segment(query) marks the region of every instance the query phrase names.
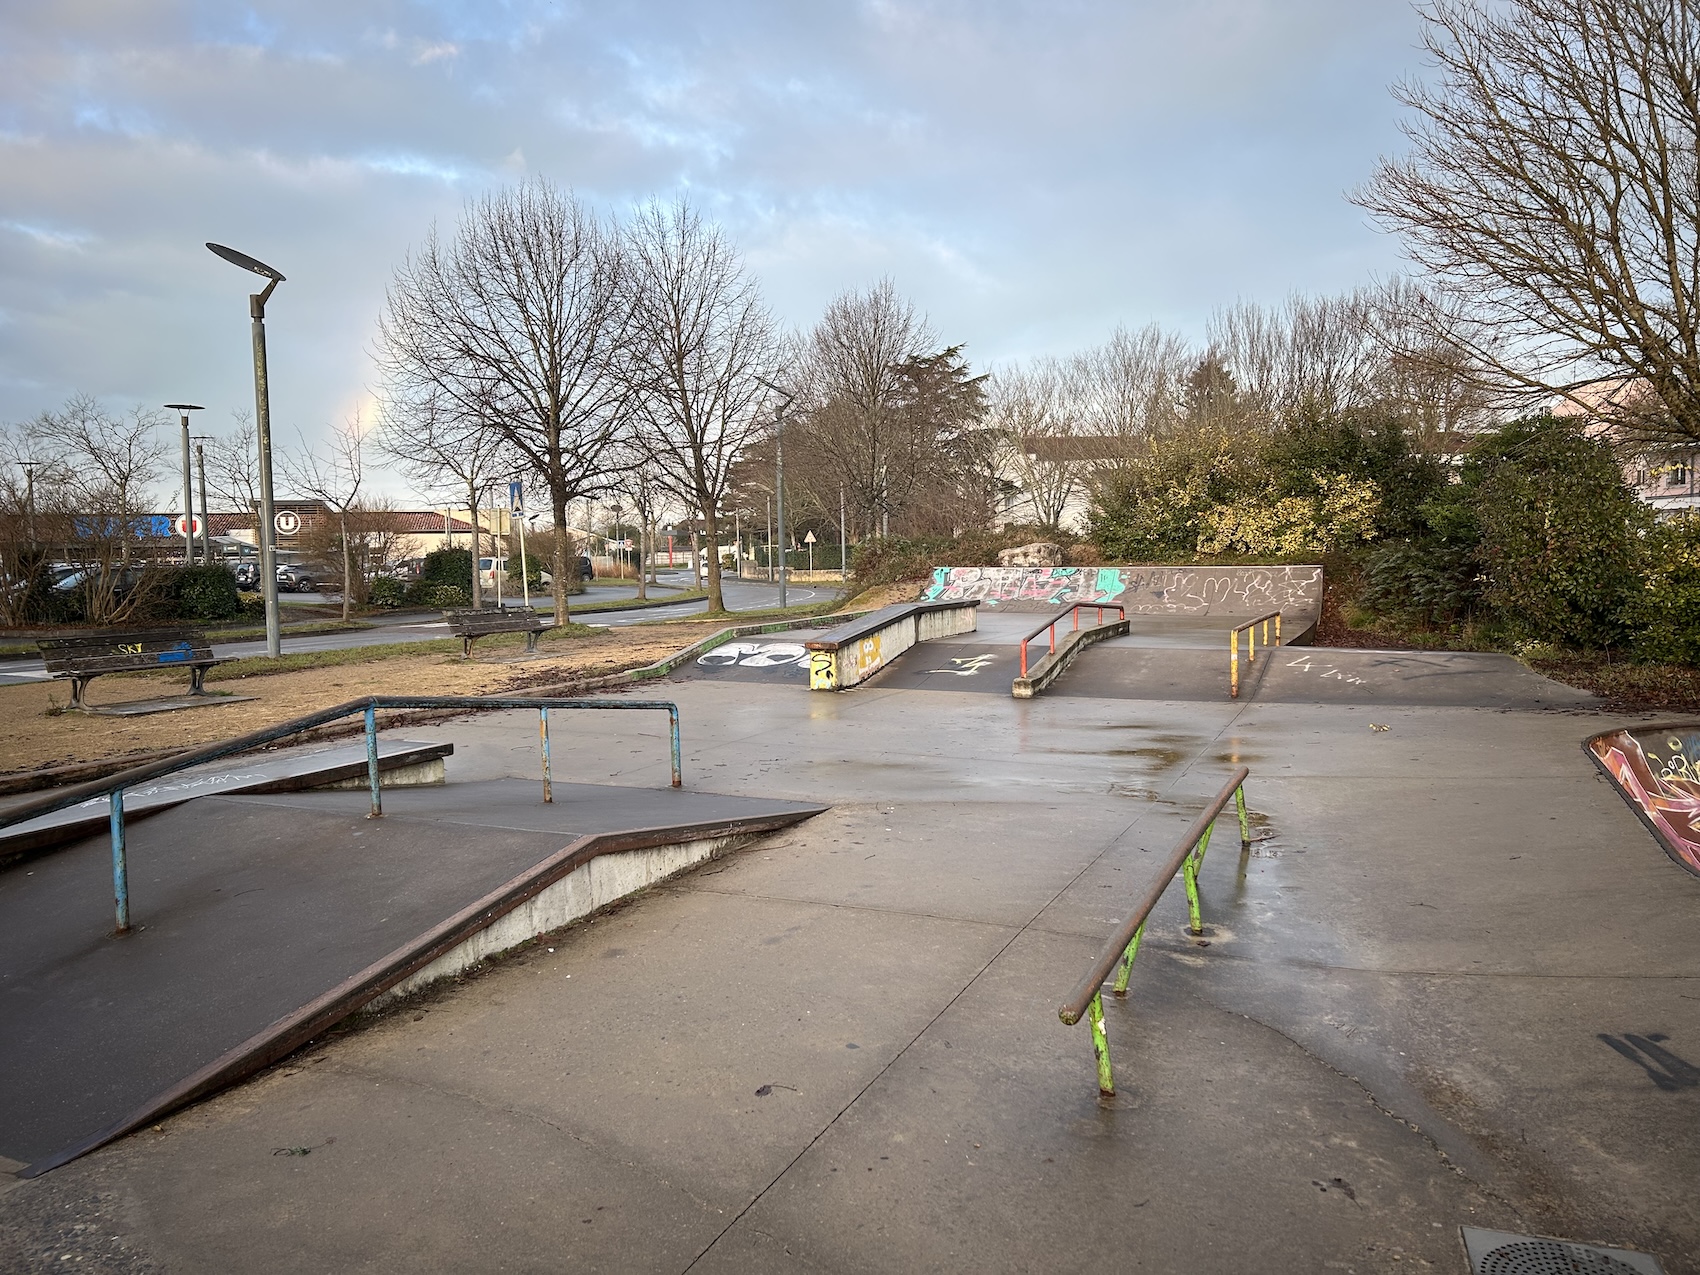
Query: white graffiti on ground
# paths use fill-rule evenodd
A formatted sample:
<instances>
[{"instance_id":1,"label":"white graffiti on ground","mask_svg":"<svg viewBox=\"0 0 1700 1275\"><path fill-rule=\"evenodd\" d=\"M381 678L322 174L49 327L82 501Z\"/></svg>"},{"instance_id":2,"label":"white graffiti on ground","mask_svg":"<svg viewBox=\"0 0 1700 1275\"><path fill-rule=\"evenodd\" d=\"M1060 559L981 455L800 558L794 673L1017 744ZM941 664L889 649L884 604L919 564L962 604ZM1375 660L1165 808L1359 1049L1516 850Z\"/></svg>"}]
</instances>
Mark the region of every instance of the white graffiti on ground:
<instances>
[{"instance_id":1,"label":"white graffiti on ground","mask_svg":"<svg viewBox=\"0 0 1700 1275\"><path fill-rule=\"evenodd\" d=\"M953 657L947 662L958 667L952 668L925 670L929 673L948 674L962 676L973 676L996 661L996 656L987 653L969 657Z\"/></svg>"},{"instance_id":2,"label":"white graffiti on ground","mask_svg":"<svg viewBox=\"0 0 1700 1275\"><path fill-rule=\"evenodd\" d=\"M1058 606L1099 602L1119 602L1131 612L1142 614L1202 614L1217 610L1255 610L1311 611L1320 605L1323 572L1320 566L1270 567L943 567L934 569L933 579L922 595L926 601L980 601L988 606L1029 601Z\"/></svg>"},{"instance_id":3,"label":"white graffiti on ground","mask_svg":"<svg viewBox=\"0 0 1700 1275\"><path fill-rule=\"evenodd\" d=\"M1318 663L1315 657L1308 654L1287 662L1286 667L1298 669L1303 672L1313 672L1322 678L1333 678L1352 685L1368 685L1367 681L1353 674L1345 672L1325 661Z\"/></svg>"},{"instance_id":4,"label":"white graffiti on ground","mask_svg":"<svg viewBox=\"0 0 1700 1275\"><path fill-rule=\"evenodd\" d=\"M768 643L734 642L721 645L697 658L697 664L707 667L774 667L803 663L808 653L802 645L791 643Z\"/></svg>"}]
</instances>

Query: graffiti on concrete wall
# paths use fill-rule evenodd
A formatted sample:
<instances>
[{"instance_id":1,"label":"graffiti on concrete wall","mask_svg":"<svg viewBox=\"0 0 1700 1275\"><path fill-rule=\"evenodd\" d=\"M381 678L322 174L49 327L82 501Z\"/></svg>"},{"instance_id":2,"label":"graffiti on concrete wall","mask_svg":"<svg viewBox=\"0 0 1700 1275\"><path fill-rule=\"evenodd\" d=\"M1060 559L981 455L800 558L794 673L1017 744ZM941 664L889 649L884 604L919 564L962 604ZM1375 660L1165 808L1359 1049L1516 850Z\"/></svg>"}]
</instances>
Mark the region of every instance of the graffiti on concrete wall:
<instances>
[{"instance_id":1,"label":"graffiti on concrete wall","mask_svg":"<svg viewBox=\"0 0 1700 1275\"><path fill-rule=\"evenodd\" d=\"M1075 603L1120 602L1133 614L1238 614L1280 609L1286 611L1315 611L1321 604L1322 569L1318 566L1276 567L939 567L921 597L928 601L963 601L977 599L987 606L1030 603L1064 607Z\"/></svg>"},{"instance_id":2,"label":"graffiti on concrete wall","mask_svg":"<svg viewBox=\"0 0 1700 1275\"><path fill-rule=\"evenodd\" d=\"M1674 861L1700 876L1700 722L1607 732L1589 739L1585 746L1590 756L1624 796Z\"/></svg>"}]
</instances>

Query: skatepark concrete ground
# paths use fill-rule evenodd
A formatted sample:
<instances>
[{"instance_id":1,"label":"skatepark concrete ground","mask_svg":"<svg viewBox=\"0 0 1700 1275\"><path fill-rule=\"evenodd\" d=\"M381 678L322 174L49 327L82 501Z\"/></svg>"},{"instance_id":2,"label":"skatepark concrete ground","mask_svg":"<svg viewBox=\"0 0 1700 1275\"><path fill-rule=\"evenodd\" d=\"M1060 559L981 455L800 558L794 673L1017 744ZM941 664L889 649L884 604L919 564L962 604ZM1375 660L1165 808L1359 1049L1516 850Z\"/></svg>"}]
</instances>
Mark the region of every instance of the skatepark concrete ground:
<instances>
[{"instance_id":1,"label":"skatepark concrete ground","mask_svg":"<svg viewBox=\"0 0 1700 1275\"><path fill-rule=\"evenodd\" d=\"M263 1076L0 1196L0 1268L25 1270L1260 1271L1466 1271L1460 1225L1556 1235L1648 1250L1671 1272L1699 1272L1700 881L1673 864L1580 751L1581 739L1614 723L1575 695L1491 657L1406 665L1381 653L1310 651L1350 677L1297 669L1232 701L1203 694L1204 664L1169 679L1198 690L1139 699L1092 650L1040 700L905 686L902 664L866 687L833 696L789 682L686 677L666 688L683 710L688 789L825 804L829 811L298 1054ZM1105 1004L1119 1093L1099 1100L1087 1027L1063 1027L1055 1012L1187 824L1237 764L1249 765L1255 843L1242 855L1225 823L1202 868L1204 942L1189 937L1178 884L1153 916L1127 999ZM555 737L556 777L597 784L665 786L661 723L599 713ZM495 714L407 734L454 741L451 781L532 775L518 727ZM904 657L948 669L938 642Z\"/></svg>"}]
</instances>

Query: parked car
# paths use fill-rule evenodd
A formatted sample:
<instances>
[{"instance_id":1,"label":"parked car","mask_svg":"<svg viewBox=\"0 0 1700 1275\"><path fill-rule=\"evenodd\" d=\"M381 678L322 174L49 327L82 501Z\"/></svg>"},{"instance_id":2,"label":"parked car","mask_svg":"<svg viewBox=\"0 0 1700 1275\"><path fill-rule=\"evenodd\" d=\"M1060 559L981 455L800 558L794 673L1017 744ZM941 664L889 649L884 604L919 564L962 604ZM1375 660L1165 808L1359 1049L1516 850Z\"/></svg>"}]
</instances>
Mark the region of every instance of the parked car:
<instances>
[{"instance_id":1,"label":"parked car","mask_svg":"<svg viewBox=\"0 0 1700 1275\"><path fill-rule=\"evenodd\" d=\"M279 564L276 569L277 585L280 591L291 592L317 592L317 584L304 568L294 564Z\"/></svg>"},{"instance_id":2,"label":"parked car","mask_svg":"<svg viewBox=\"0 0 1700 1275\"><path fill-rule=\"evenodd\" d=\"M234 569L235 582L238 589L248 591L258 591L260 584L260 570L258 562L247 560L239 563Z\"/></svg>"},{"instance_id":3,"label":"parked car","mask_svg":"<svg viewBox=\"0 0 1700 1275\"><path fill-rule=\"evenodd\" d=\"M595 575L592 560L587 556L579 556L578 563L579 579L586 581L593 579Z\"/></svg>"}]
</instances>

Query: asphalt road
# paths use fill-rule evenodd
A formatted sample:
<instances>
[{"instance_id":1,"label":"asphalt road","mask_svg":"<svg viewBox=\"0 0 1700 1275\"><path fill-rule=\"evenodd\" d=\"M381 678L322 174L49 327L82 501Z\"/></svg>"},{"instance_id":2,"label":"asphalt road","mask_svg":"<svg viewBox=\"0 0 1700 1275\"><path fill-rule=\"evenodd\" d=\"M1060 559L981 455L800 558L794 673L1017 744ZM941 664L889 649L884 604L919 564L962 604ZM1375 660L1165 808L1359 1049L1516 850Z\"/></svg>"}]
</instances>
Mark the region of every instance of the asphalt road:
<instances>
[{"instance_id":1,"label":"asphalt road","mask_svg":"<svg viewBox=\"0 0 1700 1275\"><path fill-rule=\"evenodd\" d=\"M307 636L283 636L282 649L287 653L320 651L399 642L439 639L450 636L447 624L441 618L414 616L387 619L377 616L372 629ZM706 599L696 599L672 605L599 612L583 617L583 622L595 627L614 627L688 616L706 610ZM769 609L778 605L778 586L761 582L726 580L723 587L727 608L736 611ZM48 676L41 659L0 662L0 685L47 680ZM214 653L221 657L235 658L265 654L264 640L213 644ZM830 588L793 585L787 589L787 605L808 604L830 596ZM635 598L635 586L627 589L594 587L575 601L596 602ZM690 587L689 571L660 573L660 582L679 589ZM316 594L285 595L287 602L320 603L332 600ZM508 605L518 605L518 599L504 598Z\"/></svg>"}]
</instances>

